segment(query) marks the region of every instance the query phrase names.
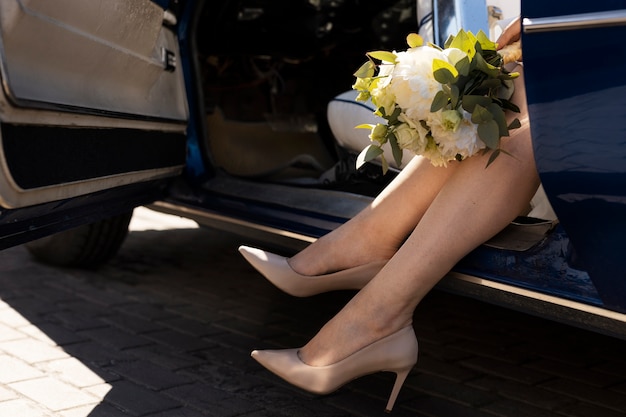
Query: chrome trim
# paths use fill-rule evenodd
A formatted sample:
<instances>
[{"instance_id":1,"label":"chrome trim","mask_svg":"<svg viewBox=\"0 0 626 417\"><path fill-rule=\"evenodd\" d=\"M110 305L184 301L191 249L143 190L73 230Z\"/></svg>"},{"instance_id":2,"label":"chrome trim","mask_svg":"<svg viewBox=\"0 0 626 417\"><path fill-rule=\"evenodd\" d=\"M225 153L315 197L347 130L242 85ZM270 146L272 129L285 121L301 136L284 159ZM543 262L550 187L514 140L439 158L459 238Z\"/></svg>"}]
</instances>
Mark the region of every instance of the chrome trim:
<instances>
[{"instance_id":1,"label":"chrome trim","mask_svg":"<svg viewBox=\"0 0 626 417\"><path fill-rule=\"evenodd\" d=\"M551 320L561 323L608 335L626 340L626 314L604 308L554 296L535 291L451 271L435 288L460 295L471 297L475 299Z\"/></svg>"},{"instance_id":2,"label":"chrome trim","mask_svg":"<svg viewBox=\"0 0 626 417\"><path fill-rule=\"evenodd\" d=\"M276 235L287 238L297 240L308 243L311 243L318 239L313 237L276 228L257 224L227 216L209 212L185 206L173 204L167 202L159 201L152 204L148 207L158 211L172 214L176 214L193 219L202 224L210 224L202 220L216 221L230 224L235 226L242 227Z\"/></svg>"},{"instance_id":3,"label":"chrome trim","mask_svg":"<svg viewBox=\"0 0 626 417\"><path fill-rule=\"evenodd\" d=\"M183 165L117 174L85 180L24 190L17 185L11 175L5 158L0 155L0 208L14 209L48 202L61 200L126 185L180 175L184 169ZM0 148L3 140L0 136Z\"/></svg>"},{"instance_id":4,"label":"chrome trim","mask_svg":"<svg viewBox=\"0 0 626 417\"><path fill-rule=\"evenodd\" d=\"M523 18L523 30L525 34L529 34L553 31L562 31L580 29L585 29L626 25L626 9L601 12L588 13L550 17L534 18Z\"/></svg>"}]
</instances>

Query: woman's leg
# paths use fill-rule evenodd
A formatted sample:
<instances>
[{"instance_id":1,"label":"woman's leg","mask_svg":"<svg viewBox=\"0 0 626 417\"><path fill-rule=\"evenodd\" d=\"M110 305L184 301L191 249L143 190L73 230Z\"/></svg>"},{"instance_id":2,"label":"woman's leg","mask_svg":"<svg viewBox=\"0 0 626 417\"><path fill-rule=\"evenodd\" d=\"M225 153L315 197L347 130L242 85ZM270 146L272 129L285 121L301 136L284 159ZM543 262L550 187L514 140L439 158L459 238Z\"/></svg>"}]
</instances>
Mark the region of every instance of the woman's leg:
<instances>
[{"instance_id":1,"label":"woman's leg","mask_svg":"<svg viewBox=\"0 0 626 417\"><path fill-rule=\"evenodd\" d=\"M428 160L416 156L369 206L347 222L307 247L289 260L290 266L299 273L312 276L340 270L374 261L390 259L419 221L426 210L454 170L454 167L442 168L433 166Z\"/></svg>"},{"instance_id":2,"label":"woman's leg","mask_svg":"<svg viewBox=\"0 0 626 417\"><path fill-rule=\"evenodd\" d=\"M323 365L335 363L363 347L410 324L415 307L426 294L460 259L476 247L500 231L524 209L537 189L539 182L534 163L528 123L525 119L522 128L513 131L513 137L503 141L502 147L515 157L502 155L486 169L487 156L475 156L458 164L409 237L376 277L358 293L334 318L330 320L310 342L300 350L300 358L309 365ZM408 207L389 204L379 216L388 218L390 224ZM394 199L398 201L407 196L399 188ZM361 234L357 233L347 237L354 243ZM379 236L388 232L380 230Z\"/></svg>"}]
</instances>

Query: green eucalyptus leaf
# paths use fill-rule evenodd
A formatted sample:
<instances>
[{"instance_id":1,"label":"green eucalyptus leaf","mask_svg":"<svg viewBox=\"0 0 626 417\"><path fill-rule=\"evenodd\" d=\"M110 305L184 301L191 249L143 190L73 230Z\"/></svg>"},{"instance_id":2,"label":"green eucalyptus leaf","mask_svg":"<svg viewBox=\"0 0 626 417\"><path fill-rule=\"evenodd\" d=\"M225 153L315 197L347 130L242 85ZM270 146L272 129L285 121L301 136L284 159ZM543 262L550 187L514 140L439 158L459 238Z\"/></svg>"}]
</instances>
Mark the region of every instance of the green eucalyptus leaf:
<instances>
[{"instance_id":1,"label":"green eucalyptus leaf","mask_svg":"<svg viewBox=\"0 0 626 417\"><path fill-rule=\"evenodd\" d=\"M498 104L492 103L486 109L492 114L493 118L497 123L499 128L499 137L505 136L509 136L507 124L505 114L503 110Z\"/></svg>"},{"instance_id":2,"label":"green eucalyptus leaf","mask_svg":"<svg viewBox=\"0 0 626 417\"><path fill-rule=\"evenodd\" d=\"M410 33L406 38L407 44L412 48L419 47L423 45L424 43L424 39L418 34L414 33Z\"/></svg>"},{"instance_id":3,"label":"green eucalyptus leaf","mask_svg":"<svg viewBox=\"0 0 626 417\"><path fill-rule=\"evenodd\" d=\"M499 128L497 123L494 119L480 124L477 129L479 138L483 141L488 148L493 149L498 149L500 141Z\"/></svg>"},{"instance_id":4,"label":"green eucalyptus leaf","mask_svg":"<svg viewBox=\"0 0 626 417\"><path fill-rule=\"evenodd\" d=\"M442 109L446 106L447 106L449 99L448 95L443 91L439 91L435 96L431 105L430 111L432 112L436 112Z\"/></svg>"},{"instance_id":5,"label":"green eucalyptus leaf","mask_svg":"<svg viewBox=\"0 0 626 417\"><path fill-rule=\"evenodd\" d=\"M481 82L478 88L481 89L493 89L498 88L502 86L502 81L496 78L489 78Z\"/></svg>"},{"instance_id":6,"label":"green eucalyptus leaf","mask_svg":"<svg viewBox=\"0 0 626 417\"><path fill-rule=\"evenodd\" d=\"M376 66L375 65L372 61L369 60L363 64L359 68L353 75L358 78L370 78L374 76L375 74L375 70Z\"/></svg>"},{"instance_id":7,"label":"green eucalyptus leaf","mask_svg":"<svg viewBox=\"0 0 626 417\"><path fill-rule=\"evenodd\" d=\"M493 78L497 78L500 74L500 69L492 65L485 61L485 60L480 54L476 54L475 58L476 64L476 68L482 72Z\"/></svg>"},{"instance_id":8,"label":"green eucalyptus leaf","mask_svg":"<svg viewBox=\"0 0 626 417\"><path fill-rule=\"evenodd\" d=\"M487 34L481 29L476 35L476 38L480 44L482 51L496 51L497 47L496 43L490 40Z\"/></svg>"},{"instance_id":9,"label":"green eucalyptus leaf","mask_svg":"<svg viewBox=\"0 0 626 417\"><path fill-rule=\"evenodd\" d=\"M450 89L450 100L452 109L456 109L458 106L459 98L460 94L458 86L453 84Z\"/></svg>"},{"instance_id":10,"label":"green eucalyptus leaf","mask_svg":"<svg viewBox=\"0 0 626 417\"><path fill-rule=\"evenodd\" d=\"M374 51L372 52L368 52L367 55L372 58L385 62L388 62L394 64L396 61L397 57L394 53L387 51Z\"/></svg>"},{"instance_id":11,"label":"green eucalyptus leaf","mask_svg":"<svg viewBox=\"0 0 626 417\"><path fill-rule=\"evenodd\" d=\"M389 168L389 166L384 154L381 154L380 156L382 167L382 172L384 176L387 172Z\"/></svg>"},{"instance_id":12,"label":"green eucalyptus leaf","mask_svg":"<svg viewBox=\"0 0 626 417\"><path fill-rule=\"evenodd\" d=\"M481 125L491 121L493 121L493 116L488 109L478 104L474 108L472 114L471 121L476 124Z\"/></svg>"},{"instance_id":13,"label":"green eucalyptus leaf","mask_svg":"<svg viewBox=\"0 0 626 417\"><path fill-rule=\"evenodd\" d=\"M457 62L455 65L455 67L459 73L459 74L463 76L467 76L469 73L471 69L470 61L469 57L465 57Z\"/></svg>"},{"instance_id":14,"label":"green eucalyptus leaf","mask_svg":"<svg viewBox=\"0 0 626 417\"><path fill-rule=\"evenodd\" d=\"M495 149L491 154L486 165L486 168L494 162L501 152L501 150L499 149Z\"/></svg>"},{"instance_id":15,"label":"green eucalyptus leaf","mask_svg":"<svg viewBox=\"0 0 626 417\"><path fill-rule=\"evenodd\" d=\"M508 125L508 129L510 130L513 129L517 129L521 127L521 123L519 119L517 118L516 118Z\"/></svg>"},{"instance_id":16,"label":"green eucalyptus leaf","mask_svg":"<svg viewBox=\"0 0 626 417\"><path fill-rule=\"evenodd\" d=\"M390 125L394 125L398 123L398 118L402 111L400 107L398 106L397 105L392 113L392 114L387 117L386 117L389 122Z\"/></svg>"},{"instance_id":17,"label":"green eucalyptus leaf","mask_svg":"<svg viewBox=\"0 0 626 417\"><path fill-rule=\"evenodd\" d=\"M463 30L460 30L449 45L450 48L456 48L468 54L469 60L473 59L476 53L475 45L475 41L471 32L467 32Z\"/></svg>"},{"instance_id":18,"label":"green eucalyptus leaf","mask_svg":"<svg viewBox=\"0 0 626 417\"><path fill-rule=\"evenodd\" d=\"M444 43L444 47L445 49L449 48L453 41L454 41L455 37L455 36L450 34Z\"/></svg>"},{"instance_id":19,"label":"green eucalyptus leaf","mask_svg":"<svg viewBox=\"0 0 626 417\"><path fill-rule=\"evenodd\" d=\"M393 156L397 167L400 167L402 163L403 152L402 148L401 148L398 143L397 138L393 133L389 135L389 141Z\"/></svg>"},{"instance_id":20,"label":"green eucalyptus leaf","mask_svg":"<svg viewBox=\"0 0 626 417\"><path fill-rule=\"evenodd\" d=\"M433 61L433 74L435 79L442 84L454 83L459 74L456 68L450 63L440 59L435 58Z\"/></svg>"},{"instance_id":21,"label":"green eucalyptus leaf","mask_svg":"<svg viewBox=\"0 0 626 417\"><path fill-rule=\"evenodd\" d=\"M433 74L434 77L439 83L444 84L454 83L455 79L453 74L447 69L443 68L442 68L435 70Z\"/></svg>"},{"instance_id":22,"label":"green eucalyptus leaf","mask_svg":"<svg viewBox=\"0 0 626 417\"><path fill-rule=\"evenodd\" d=\"M473 113L476 105L479 105L483 107L487 107L491 103L491 99L487 97L483 96L475 95L463 95L461 102L463 109L471 113Z\"/></svg>"},{"instance_id":23,"label":"green eucalyptus leaf","mask_svg":"<svg viewBox=\"0 0 626 417\"><path fill-rule=\"evenodd\" d=\"M371 161L377 158L383 154L383 149L379 146L374 144L370 144L364 149L360 153L357 158L356 163L356 168L358 169L366 163Z\"/></svg>"},{"instance_id":24,"label":"green eucalyptus leaf","mask_svg":"<svg viewBox=\"0 0 626 417\"><path fill-rule=\"evenodd\" d=\"M497 97L502 100L510 100L515 90L515 87L513 81L509 80L501 80L502 84L498 90L497 91Z\"/></svg>"},{"instance_id":25,"label":"green eucalyptus leaf","mask_svg":"<svg viewBox=\"0 0 626 417\"><path fill-rule=\"evenodd\" d=\"M502 105L503 109L512 111L518 113L520 112L520 108L515 104L509 100L503 99L500 100L500 101Z\"/></svg>"}]
</instances>

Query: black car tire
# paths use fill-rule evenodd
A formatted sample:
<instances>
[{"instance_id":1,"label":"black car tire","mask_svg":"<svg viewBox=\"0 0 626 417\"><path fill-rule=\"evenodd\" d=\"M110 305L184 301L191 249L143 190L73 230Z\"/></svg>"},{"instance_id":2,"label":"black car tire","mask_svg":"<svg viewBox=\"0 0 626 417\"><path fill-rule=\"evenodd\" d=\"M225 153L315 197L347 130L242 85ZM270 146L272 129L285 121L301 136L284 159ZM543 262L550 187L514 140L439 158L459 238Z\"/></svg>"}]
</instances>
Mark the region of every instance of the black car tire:
<instances>
[{"instance_id":1,"label":"black car tire","mask_svg":"<svg viewBox=\"0 0 626 417\"><path fill-rule=\"evenodd\" d=\"M95 268L104 264L115 256L128 234L128 228L133 212L132 211L75 228L36 240L25 245L32 255L40 262L56 266L83 268Z\"/></svg>"}]
</instances>

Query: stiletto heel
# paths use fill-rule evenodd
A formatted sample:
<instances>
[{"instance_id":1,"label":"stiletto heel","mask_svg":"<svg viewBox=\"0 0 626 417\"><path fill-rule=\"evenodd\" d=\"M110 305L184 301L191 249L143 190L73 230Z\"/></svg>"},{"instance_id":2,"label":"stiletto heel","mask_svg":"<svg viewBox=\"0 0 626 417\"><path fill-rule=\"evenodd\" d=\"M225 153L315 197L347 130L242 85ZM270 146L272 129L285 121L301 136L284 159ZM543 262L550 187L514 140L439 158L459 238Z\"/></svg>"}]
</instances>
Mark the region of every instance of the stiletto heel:
<instances>
[{"instance_id":1,"label":"stiletto heel","mask_svg":"<svg viewBox=\"0 0 626 417\"><path fill-rule=\"evenodd\" d=\"M407 376L417 361L418 345L412 325L408 326L361 349L344 359L331 365L321 366L311 366L303 363L298 354L299 349L265 350L256 350L251 353L252 357L269 370L293 385L310 392L323 395L334 391L354 379L380 371L386 371L395 372L397 376L385 411L390 411Z\"/></svg>"},{"instance_id":2,"label":"stiletto heel","mask_svg":"<svg viewBox=\"0 0 626 417\"><path fill-rule=\"evenodd\" d=\"M397 371L396 374L396 379L385 410L385 412L390 413L393 407L398 396L399 392L412 368L410 367L405 369Z\"/></svg>"},{"instance_id":3,"label":"stiletto heel","mask_svg":"<svg viewBox=\"0 0 626 417\"><path fill-rule=\"evenodd\" d=\"M387 261L377 261L333 273L313 276L302 275L294 271L288 263L287 258L255 248L240 245L239 251L248 262L269 281L284 292L297 297L305 297L329 291L347 289L360 289L372 279L382 268Z\"/></svg>"}]
</instances>

